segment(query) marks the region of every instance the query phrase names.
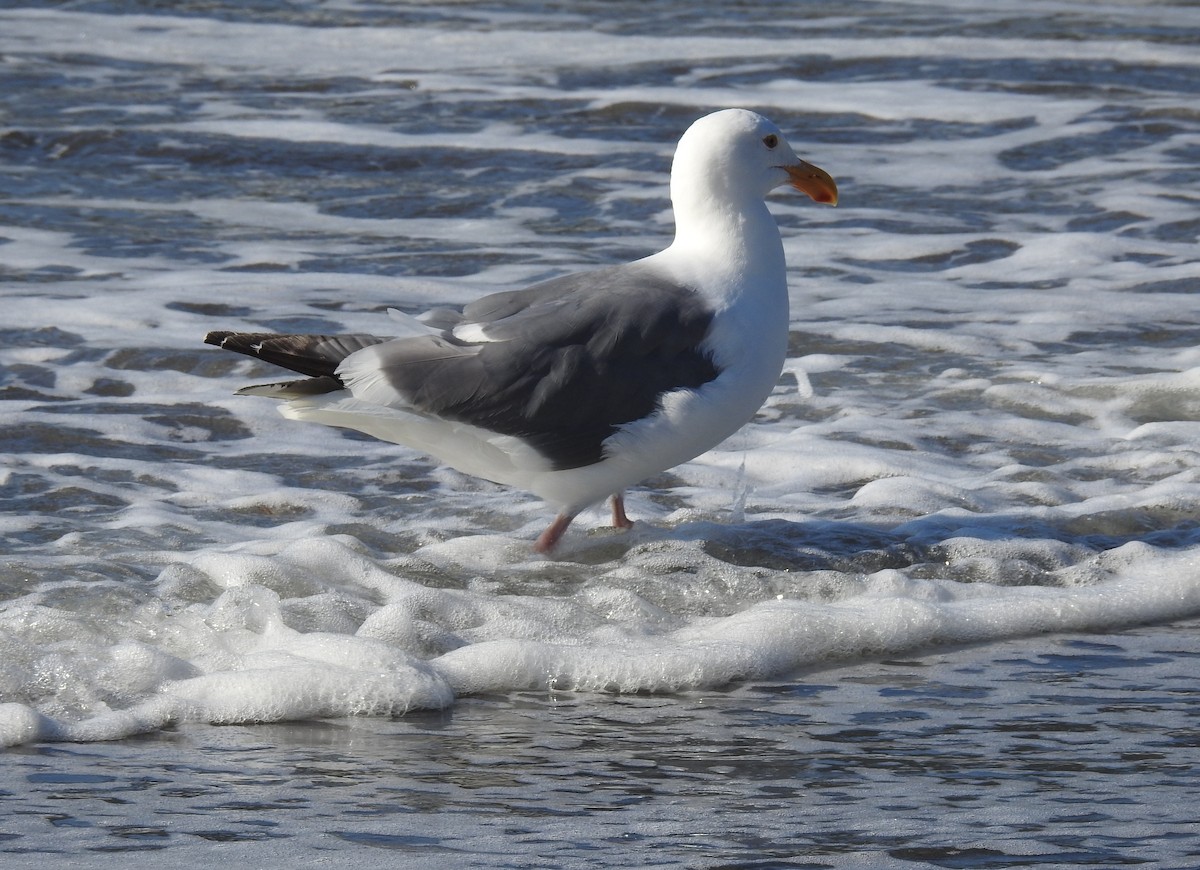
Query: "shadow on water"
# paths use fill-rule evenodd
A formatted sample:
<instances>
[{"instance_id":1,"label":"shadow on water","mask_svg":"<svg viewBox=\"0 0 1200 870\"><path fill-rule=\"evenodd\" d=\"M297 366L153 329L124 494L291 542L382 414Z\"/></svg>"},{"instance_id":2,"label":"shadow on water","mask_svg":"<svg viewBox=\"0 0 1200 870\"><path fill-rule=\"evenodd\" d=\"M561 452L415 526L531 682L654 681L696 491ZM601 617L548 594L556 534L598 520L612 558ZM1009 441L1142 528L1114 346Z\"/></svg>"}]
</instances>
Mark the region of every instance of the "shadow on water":
<instances>
[{"instance_id":1,"label":"shadow on water","mask_svg":"<svg viewBox=\"0 0 1200 870\"><path fill-rule=\"evenodd\" d=\"M815 520L802 522L774 519L726 526L710 523L689 523L676 527L668 537L701 541L705 554L726 564L789 572L834 571L845 574L868 574L888 569L901 570L926 579L949 579L966 582L985 581L1007 585L1059 585L1054 572L1133 542L1168 549L1182 549L1200 544L1200 523L1194 516L1164 508L1158 511L1147 509L1051 519L1008 513L985 516L973 514L936 514L889 527L867 523Z\"/></svg>"}]
</instances>

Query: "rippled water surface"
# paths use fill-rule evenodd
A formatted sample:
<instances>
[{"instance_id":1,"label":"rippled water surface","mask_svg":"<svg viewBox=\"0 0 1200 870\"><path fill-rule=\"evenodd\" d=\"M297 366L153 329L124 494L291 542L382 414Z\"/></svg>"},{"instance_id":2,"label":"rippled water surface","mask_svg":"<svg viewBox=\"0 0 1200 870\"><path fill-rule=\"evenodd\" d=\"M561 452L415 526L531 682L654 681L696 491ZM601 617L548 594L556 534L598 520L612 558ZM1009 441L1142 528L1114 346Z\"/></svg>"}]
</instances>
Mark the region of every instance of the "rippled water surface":
<instances>
[{"instance_id":1,"label":"rippled water surface","mask_svg":"<svg viewBox=\"0 0 1200 870\"><path fill-rule=\"evenodd\" d=\"M705 10L693 4L346 3L45 3L0 9L0 653L0 846L6 866L88 866L114 860L193 867L223 856L262 867L335 863L420 867L1197 866L1196 618L1200 616L1200 313L1198 12L1188 3L745 3ZM790 264L791 355L777 388L754 422L723 445L630 493L631 532L607 531L601 510L583 514L552 561L529 552L549 513L536 499L464 477L403 448L280 418L268 401L231 394L273 370L201 344L209 329L387 332L391 306L411 313L654 252L672 237L666 183L674 141L698 115L737 104L771 116L800 153L839 179L836 211L781 192L771 198Z\"/></svg>"},{"instance_id":2,"label":"rippled water surface","mask_svg":"<svg viewBox=\"0 0 1200 870\"><path fill-rule=\"evenodd\" d=\"M32 843L41 854L152 863L167 857L190 866L217 852L276 867L286 855L302 865L345 860L370 866L497 867L672 866L701 867L1038 867L1191 866L1200 847L1200 830L1191 811L1196 795L1197 696L1194 687L1197 622L1113 635L1021 641L862 664L714 693L617 696L527 693L466 699L448 712L416 713L397 720L361 719L240 727L195 727L115 744L45 745L12 750L0 785L6 805L6 860L21 860Z\"/></svg>"}]
</instances>

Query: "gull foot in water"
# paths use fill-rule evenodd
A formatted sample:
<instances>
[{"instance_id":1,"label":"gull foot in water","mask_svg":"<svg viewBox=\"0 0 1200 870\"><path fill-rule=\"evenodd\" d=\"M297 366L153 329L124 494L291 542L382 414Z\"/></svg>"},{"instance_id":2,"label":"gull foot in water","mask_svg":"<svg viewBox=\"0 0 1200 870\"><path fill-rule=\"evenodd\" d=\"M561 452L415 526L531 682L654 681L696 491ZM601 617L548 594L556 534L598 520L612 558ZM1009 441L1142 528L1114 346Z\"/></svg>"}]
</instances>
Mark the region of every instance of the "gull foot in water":
<instances>
[{"instance_id":1,"label":"gull foot in water","mask_svg":"<svg viewBox=\"0 0 1200 870\"><path fill-rule=\"evenodd\" d=\"M551 552L557 545L577 514L562 513L557 516L551 524L539 537L533 546L534 552L543 554ZM629 529L633 527L634 523L625 513L623 493L615 493L610 498L612 513L612 524L614 528Z\"/></svg>"}]
</instances>

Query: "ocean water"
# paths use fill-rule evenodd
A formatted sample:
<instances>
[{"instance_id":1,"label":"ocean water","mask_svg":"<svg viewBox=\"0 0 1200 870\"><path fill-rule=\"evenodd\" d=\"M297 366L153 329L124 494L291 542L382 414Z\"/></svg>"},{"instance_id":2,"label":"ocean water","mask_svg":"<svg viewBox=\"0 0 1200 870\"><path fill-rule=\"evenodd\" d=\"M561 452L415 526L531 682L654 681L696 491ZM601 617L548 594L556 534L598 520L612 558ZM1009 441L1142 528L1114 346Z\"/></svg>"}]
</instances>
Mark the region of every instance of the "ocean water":
<instances>
[{"instance_id":1,"label":"ocean water","mask_svg":"<svg viewBox=\"0 0 1200 870\"><path fill-rule=\"evenodd\" d=\"M5 866L204 866L216 856L257 866L572 867L1194 867L1200 864L1200 691L1200 255L1200 14L1193 3L952 2L491 4L132 2L77 1L0 8L0 746L0 853ZM694 118L726 105L751 107L778 122L798 152L839 179L837 210L782 191L771 198L790 264L792 353L759 417L722 446L629 492L631 532L607 530L603 510L583 514L551 560L530 551L550 512L534 498L462 476L398 446L278 417L272 402L231 393L276 371L200 343L209 329L386 332L389 307L411 313L658 251L672 237L666 178L674 141Z\"/></svg>"}]
</instances>

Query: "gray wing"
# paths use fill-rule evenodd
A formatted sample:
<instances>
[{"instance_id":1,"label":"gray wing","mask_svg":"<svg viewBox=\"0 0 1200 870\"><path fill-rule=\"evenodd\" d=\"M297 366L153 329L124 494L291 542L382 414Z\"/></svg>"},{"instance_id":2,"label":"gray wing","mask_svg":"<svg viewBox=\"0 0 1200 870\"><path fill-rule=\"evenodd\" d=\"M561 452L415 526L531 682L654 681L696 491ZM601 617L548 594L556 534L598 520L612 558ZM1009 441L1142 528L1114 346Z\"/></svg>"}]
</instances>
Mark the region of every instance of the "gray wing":
<instances>
[{"instance_id":1,"label":"gray wing","mask_svg":"<svg viewBox=\"0 0 1200 870\"><path fill-rule=\"evenodd\" d=\"M714 315L697 293L633 264L562 277L523 290L489 295L467 305L456 325L441 335L396 340L371 349L387 385L420 411L520 438L535 446L558 470L584 466L602 459L602 443L622 425L653 413L663 393L683 388L697 388L719 375L711 357L701 349ZM481 332L480 341L455 336Z\"/></svg>"}]
</instances>

